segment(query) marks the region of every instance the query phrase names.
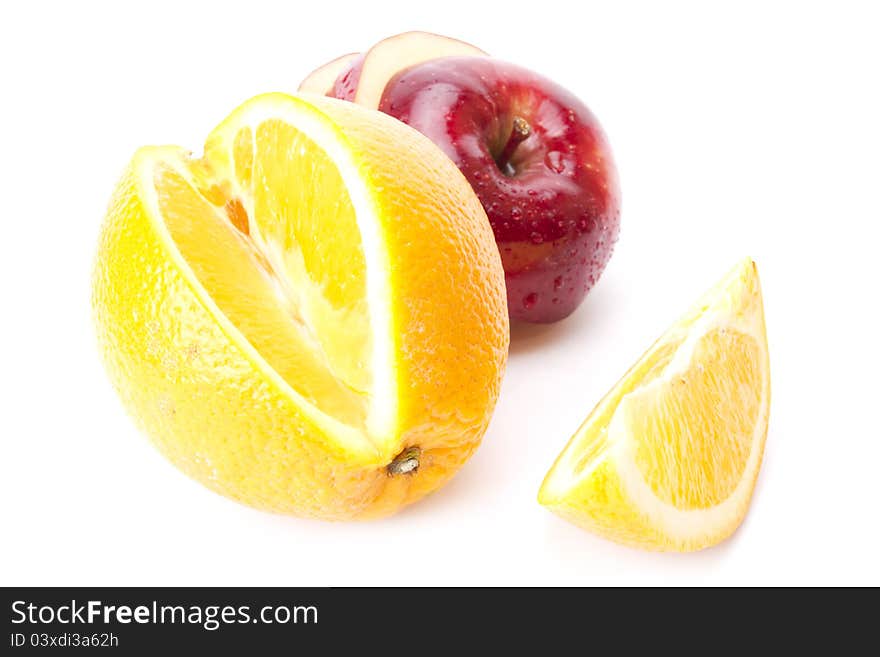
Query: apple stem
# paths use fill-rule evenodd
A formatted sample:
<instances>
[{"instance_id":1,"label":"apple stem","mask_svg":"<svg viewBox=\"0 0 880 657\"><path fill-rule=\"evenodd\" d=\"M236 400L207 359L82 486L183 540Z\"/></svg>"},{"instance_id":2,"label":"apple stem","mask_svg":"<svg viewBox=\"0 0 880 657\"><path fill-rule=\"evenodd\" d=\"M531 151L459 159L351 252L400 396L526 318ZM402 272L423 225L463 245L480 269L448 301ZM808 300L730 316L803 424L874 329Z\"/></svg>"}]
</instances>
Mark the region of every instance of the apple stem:
<instances>
[{"instance_id":1,"label":"apple stem","mask_svg":"<svg viewBox=\"0 0 880 657\"><path fill-rule=\"evenodd\" d=\"M510 160L518 146L522 142L531 135L531 128L527 121L520 117L514 117L512 124L512 130L504 147L499 155L496 159L497 164L502 171L507 172L511 170Z\"/></svg>"},{"instance_id":2,"label":"apple stem","mask_svg":"<svg viewBox=\"0 0 880 657\"><path fill-rule=\"evenodd\" d=\"M419 447L408 447L401 452L386 468L389 476L415 473L419 467L419 459L421 451Z\"/></svg>"}]
</instances>

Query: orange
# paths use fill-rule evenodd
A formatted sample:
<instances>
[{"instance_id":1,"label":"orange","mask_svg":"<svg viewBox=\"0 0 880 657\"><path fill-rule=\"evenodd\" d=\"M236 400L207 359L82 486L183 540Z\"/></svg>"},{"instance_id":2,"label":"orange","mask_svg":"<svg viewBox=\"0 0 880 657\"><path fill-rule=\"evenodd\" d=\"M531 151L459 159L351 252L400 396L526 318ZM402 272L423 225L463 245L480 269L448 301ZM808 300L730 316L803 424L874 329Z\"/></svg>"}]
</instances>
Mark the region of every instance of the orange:
<instances>
[{"instance_id":1,"label":"orange","mask_svg":"<svg viewBox=\"0 0 880 657\"><path fill-rule=\"evenodd\" d=\"M157 447L184 472L227 497L265 510L330 519L367 518L390 514L444 484L477 448L493 411L505 365L509 335L502 268L489 222L463 175L427 138L387 115L321 97L269 94L247 101L210 134L202 158L175 147L148 147L137 152L115 193L102 230L93 284L93 305L99 339L108 372L125 405Z\"/></svg>"},{"instance_id":2,"label":"orange","mask_svg":"<svg viewBox=\"0 0 880 657\"><path fill-rule=\"evenodd\" d=\"M760 467L767 433L770 399L769 362L761 290L755 263L748 259L742 261L657 341L600 402L578 430L547 475L539 493L539 501L560 516L612 540L646 549L688 551L713 546L733 533L745 517Z\"/></svg>"}]
</instances>

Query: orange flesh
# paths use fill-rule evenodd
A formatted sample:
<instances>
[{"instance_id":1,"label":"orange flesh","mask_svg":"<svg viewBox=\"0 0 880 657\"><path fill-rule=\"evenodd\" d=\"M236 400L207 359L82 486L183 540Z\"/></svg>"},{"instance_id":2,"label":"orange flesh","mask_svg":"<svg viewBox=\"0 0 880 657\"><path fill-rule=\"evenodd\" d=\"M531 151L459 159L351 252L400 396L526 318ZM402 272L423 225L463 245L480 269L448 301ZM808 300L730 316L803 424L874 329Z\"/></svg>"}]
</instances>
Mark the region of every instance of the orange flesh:
<instances>
[{"instance_id":1,"label":"orange flesh","mask_svg":"<svg viewBox=\"0 0 880 657\"><path fill-rule=\"evenodd\" d=\"M691 365L686 371L676 375L655 395L636 395L628 399L625 418L631 435L640 436L635 453L635 460L647 483L661 500L683 510L713 507L727 499L741 480L751 449L760 406L761 376L756 358L759 348L754 338L734 331L715 329L700 339L696 346Z\"/></svg>"},{"instance_id":2,"label":"orange flesh","mask_svg":"<svg viewBox=\"0 0 880 657\"><path fill-rule=\"evenodd\" d=\"M171 236L198 279L221 310L268 363L298 393L327 414L352 426L364 427L369 405L371 339L365 293L365 263L353 206L337 168L321 149L291 126L278 120L261 123L255 140L248 127L238 132L232 148L233 180L217 180L214 167L208 159L187 161L188 176L167 165L157 169L154 179L161 211ZM316 187L325 191L320 196L311 193ZM333 199L329 204L315 199Z\"/></svg>"}]
</instances>

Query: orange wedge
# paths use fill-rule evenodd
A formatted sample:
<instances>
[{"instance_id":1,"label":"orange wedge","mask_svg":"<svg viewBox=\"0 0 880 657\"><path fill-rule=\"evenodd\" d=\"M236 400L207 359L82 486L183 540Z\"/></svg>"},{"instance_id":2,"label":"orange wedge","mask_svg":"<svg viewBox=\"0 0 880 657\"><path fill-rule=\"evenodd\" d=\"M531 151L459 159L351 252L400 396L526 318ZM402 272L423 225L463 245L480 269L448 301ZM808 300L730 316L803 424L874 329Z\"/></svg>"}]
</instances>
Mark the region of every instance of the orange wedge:
<instances>
[{"instance_id":1,"label":"orange wedge","mask_svg":"<svg viewBox=\"0 0 880 657\"><path fill-rule=\"evenodd\" d=\"M609 539L645 549L691 551L714 545L733 533L745 517L761 464L768 424L770 397L770 374L761 290L756 267L750 259L742 261L646 352L596 407L565 448L546 477L539 493L539 502L566 519Z\"/></svg>"}]
</instances>

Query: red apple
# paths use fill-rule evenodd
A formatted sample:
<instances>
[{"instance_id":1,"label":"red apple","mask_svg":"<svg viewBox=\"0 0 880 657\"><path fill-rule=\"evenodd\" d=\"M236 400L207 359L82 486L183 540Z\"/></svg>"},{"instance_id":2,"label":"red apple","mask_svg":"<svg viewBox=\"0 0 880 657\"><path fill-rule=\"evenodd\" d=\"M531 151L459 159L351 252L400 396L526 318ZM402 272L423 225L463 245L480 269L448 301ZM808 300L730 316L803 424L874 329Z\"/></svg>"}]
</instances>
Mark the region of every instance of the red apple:
<instances>
[{"instance_id":1,"label":"red apple","mask_svg":"<svg viewBox=\"0 0 880 657\"><path fill-rule=\"evenodd\" d=\"M551 322L566 317L578 306L599 277L609 259L619 231L620 199L616 172L609 145L596 118L580 100L554 82L518 66L482 57L457 57L432 60L401 71L387 82L378 108L415 128L430 138L458 165L480 198L492 225L505 268L510 317L531 322Z\"/></svg>"},{"instance_id":2,"label":"red apple","mask_svg":"<svg viewBox=\"0 0 880 657\"><path fill-rule=\"evenodd\" d=\"M578 98L555 83L526 69L488 58L483 51L461 41L423 32L410 32L385 39L364 54L346 60L328 94L386 112L427 135L459 166L482 202L492 226L505 268L510 317L531 322L552 322L566 317L578 306L599 277L611 255L619 231L620 199L616 171L608 143L596 118Z\"/></svg>"}]
</instances>

